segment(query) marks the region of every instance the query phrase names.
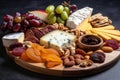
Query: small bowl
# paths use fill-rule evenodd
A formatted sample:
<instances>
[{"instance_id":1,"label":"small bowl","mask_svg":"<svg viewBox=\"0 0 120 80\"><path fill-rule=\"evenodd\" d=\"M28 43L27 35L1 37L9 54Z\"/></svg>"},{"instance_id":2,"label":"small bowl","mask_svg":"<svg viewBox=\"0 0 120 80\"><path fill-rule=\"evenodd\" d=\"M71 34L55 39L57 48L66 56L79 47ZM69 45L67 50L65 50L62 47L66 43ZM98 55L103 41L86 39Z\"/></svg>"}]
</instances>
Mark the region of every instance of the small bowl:
<instances>
[{"instance_id":1,"label":"small bowl","mask_svg":"<svg viewBox=\"0 0 120 80\"><path fill-rule=\"evenodd\" d=\"M86 35L81 36L78 38L78 43L77 43L79 48L89 51L92 50L92 51L96 50L102 46L103 43L103 39L100 37L96 35L92 35L92 34L86 34ZM90 41L91 40L87 41L88 40L88 38L92 37L91 39L94 41ZM96 44L92 44L92 42ZM99 40L96 42L96 40ZM87 40L85 41L85 39ZM94 40L93 39L94 38ZM85 43L85 42L87 42ZM95 41L94 40L95 40ZM88 42L88 43L87 43ZM91 42L91 43L90 42ZM96 42L96 43L95 42ZM89 43L89 44L88 44Z\"/></svg>"}]
</instances>

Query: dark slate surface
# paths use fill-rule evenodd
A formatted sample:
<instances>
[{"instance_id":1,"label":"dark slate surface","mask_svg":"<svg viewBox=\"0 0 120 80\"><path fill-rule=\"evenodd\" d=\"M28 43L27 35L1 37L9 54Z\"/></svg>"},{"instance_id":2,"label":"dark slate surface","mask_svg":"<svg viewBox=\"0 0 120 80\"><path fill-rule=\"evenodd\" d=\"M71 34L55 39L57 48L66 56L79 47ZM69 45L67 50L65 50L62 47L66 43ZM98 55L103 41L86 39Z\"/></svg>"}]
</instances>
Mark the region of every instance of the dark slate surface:
<instances>
[{"instance_id":1,"label":"dark slate surface","mask_svg":"<svg viewBox=\"0 0 120 80\"><path fill-rule=\"evenodd\" d=\"M110 69L98 74L86 77L81 77L83 78L78 77L70 78L62 78L51 76L44 75L31 72L20 67L10 60L6 54L6 53L3 46L2 45L2 41L0 38L0 76L0 80L57 80L55 79L61 80L65 79L70 80L119 80L120 78L120 61L115 65L111 68ZM55 5L60 4L60 3L65 0L0 0L0 22L2 22L2 16L6 14L11 14L11 15L18 11L22 13L24 13L30 10L43 9L45 9L46 6L50 4L54 4ZM71 0L72 3L76 4L80 8L87 6L95 8L93 13L95 13L99 12L106 16L107 16L113 21L113 25L116 26L117 29L120 29L120 5L119 7L120 1L118 0ZM0 31L0 37L1 39L2 38L2 34Z\"/></svg>"}]
</instances>

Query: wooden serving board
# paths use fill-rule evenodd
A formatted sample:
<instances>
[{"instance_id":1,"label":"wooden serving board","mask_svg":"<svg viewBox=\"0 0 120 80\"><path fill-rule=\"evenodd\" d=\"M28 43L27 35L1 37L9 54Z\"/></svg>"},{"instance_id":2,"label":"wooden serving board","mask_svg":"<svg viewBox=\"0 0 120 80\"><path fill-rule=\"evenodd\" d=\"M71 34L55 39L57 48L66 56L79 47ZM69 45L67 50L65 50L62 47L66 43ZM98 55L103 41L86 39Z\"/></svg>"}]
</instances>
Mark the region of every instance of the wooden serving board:
<instances>
[{"instance_id":1,"label":"wooden serving board","mask_svg":"<svg viewBox=\"0 0 120 80\"><path fill-rule=\"evenodd\" d=\"M15 60L15 63L24 68L31 71L43 74L50 75L59 76L70 77L77 76L81 77L90 75L95 74L110 68L111 67L119 60L120 56L120 51L116 51L118 50L114 51L110 53L105 53L106 56L105 61L104 63L100 63L99 65L99 63L95 63L91 66L90 67L82 68L78 66L73 66L68 68L64 68L63 65L60 65L53 68L46 68L43 63L32 63L24 61L16 57L14 60Z\"/></svg>"}]
</instances>

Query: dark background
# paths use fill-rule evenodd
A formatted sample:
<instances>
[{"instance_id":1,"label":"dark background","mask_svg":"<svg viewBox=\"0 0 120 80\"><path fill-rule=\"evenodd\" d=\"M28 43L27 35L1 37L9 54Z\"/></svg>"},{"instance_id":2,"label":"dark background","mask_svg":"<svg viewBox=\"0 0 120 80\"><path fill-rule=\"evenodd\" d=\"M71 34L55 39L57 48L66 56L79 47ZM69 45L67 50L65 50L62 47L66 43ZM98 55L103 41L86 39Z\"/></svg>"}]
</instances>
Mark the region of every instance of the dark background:
<instances>
[{"instance_id":1,"label":"dark background","mask_svg":"<svg viewBox=\"0 0 120 80\"><path fill-rule=\"evenodd\" d=\"M2 41L0 38L0 76L0 80L57 80L55 79L61 80L65 79L72 80L119 80L120 78L120 61L115 65L111 68L110 69L98 74L86 77L81 77L83 78L78 77L70 78L62 78L51 76L44 75L35 73L24 69L15 64L14 62L10 60L5 51L4 47L2 45ZM2 21L2 16L6 15L4 14L9 14L13 15L14 13L18 11L18 12L25 13L28 11L33 10L43 9L50 4L57 5L64 1L64 0L0 0L0 24ZM120 29L120 5L120 1L118 0L71 0L71 3L75 4L80 8L87 6L94 8L94 9L93 13L97 13L99 12L103 14L104 16L108 16L113 22L113 25L116 26L117 29ZM2 38L2 34L0 31L0 37L1 39ZM66 0L67 1L69 0Z\"/></svg>"}]
</instances>

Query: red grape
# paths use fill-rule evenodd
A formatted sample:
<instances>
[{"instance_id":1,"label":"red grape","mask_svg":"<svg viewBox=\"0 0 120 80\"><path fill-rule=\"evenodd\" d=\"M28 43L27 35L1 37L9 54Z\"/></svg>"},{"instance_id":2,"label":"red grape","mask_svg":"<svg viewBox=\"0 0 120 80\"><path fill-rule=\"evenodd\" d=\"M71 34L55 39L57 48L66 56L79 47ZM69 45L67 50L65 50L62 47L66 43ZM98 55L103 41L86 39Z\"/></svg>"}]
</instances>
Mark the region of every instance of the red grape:
<instances>
[{"instance_id":1,"label":"red grape","mask_svg":"<svg viewBox=\"0 0 120 80\"><path fill-rule=\"evenodd\" d=\"M6 31L5 30L7 27L7 22L3 22L1 25L1 27L0 27L2 31Z\"/></svg>"},{"instance_id":2,"label":"red grape","mask_svg":"<svg viewBox=\"0 0 120 80\"><path fill-rule=\"evenodd\" d=\"M16 23L20 23L22 20L23 19L19 16L15 16L14 19L15 24Z\"/></svg>"},{"instance_id":3,"label":"red grape","mask_svg":"<svg viewBox=\"0 0 120 80\"><path fill-rule=\"evenodd\" d=\"M76 11L78 9L77 6L78 5L72 4L74 5L70 5L72 6L70 7L72 11Z\"/></svg>"},{"instance_id":4,"label":"red grape","mask_svg":"<svg viewBox=\"0 0 120 80\"><path fill-rule=\"evenodd\" d=\"M29 13L30 14L26 14L26 19L30 20L35 18L35 16L33 14Z\"/></svg>"},{"instance_id":5,"label":"red grape","mask_svg":"<svg viewBox=\"0 0 120 80\"><path fill-rule=\"evenodd\" d=\"M29 21L31 22L30 23L32 27L39 27L40 26L40 22L38 20L34 19L33 19Z\"/></svg>"},{"instance_id":6,"label":"red grape","mask_svg":"<svg viewBox=\"0 0 120 80\"><path fill-rule=\"evenodd\" d=\"M25 32L27 30L26 27L21 27L20 30L21 32Z\"/></svg>"},{"instance_id":7,"label":"red grape","mask_svg":"<svg viewBox=\"0 0 120 80\"><path fill-rule=\"evenodd\" d=\"M25 20L22 21L22 25L25 27L29 27L30 26L29 21L25 19Z\"/></svg>"},{"instance_id":8,"label":"red grape","mask_svg":"<svg viewBox=\"0 0 120 80\"><path fill-rule=\"evenodd\" d=\"M13 49L19 47L23 47L23 44L19 42L15 43L14 43L9 46L9 47L12 51Z\"/></svg>"},{"instance_id":9,"label":"red grape","mask_svg":"<svg viewBox=\"0 0 120 80\"><path fill-rule=\"evenodd\" d=\"M9 21L7 25L8 28L11 29L13 28L13 21Z\"/></svg>"},{"instance_id":10,"label":"red grape","mask_svg":"<svg viewBox=\"0 0 120 80\"><path fill-rule=\"evenodd\" d=\"M119 48L119 44L116 40L112 39L110 40L106 40L105 44L106 43L105 45L109 46L113 48L115 50Z\"/></svg>"},{"instance_id":11,"label":"red grape","mask_svg":"<svg viewBox=\"0 0 120 80\"><path fill-rule=\"evenodd\" d=\"M38 17L34 16L34 14L28 13L26 13L22 15L21 13L17 12L16 12L14 16L12 16L8 14L4 16L3 17L4 22L1 24L0 23L0 27L1 31L2 31L7 34L8 33L21 31L24 32L28 29L30 29L30 27L39 27L43 25L43 21Z\"/></svg>"},{"instance_id":12,"label":"red grape","mask_svg":"<svg viewBox=\"0 0 120 80\"><path fill-rule=\"evenodd\" d=\"M21 56L21 55L25 50L25 48L23 47L16 47L18 48L14 48L12 51L12 54L15 56Z\"/></svg>"},{"instance_id":13,"label":"red grape","mask_svg":"<svg viewBox=\"0 0 120 80\"><path fill-rule=\"evenodd\" d=\"M16 12L15 15L16 16L20 17L22 15L18 12Z\"/></svg>"},{"instance_id":14,"label":"red grape","mask_svg":"<svg viewBox=\"0 0 120 80\"><path fill-rule=\"evenodd\" d=\"M4 21L9 22L7 21L13 20L13 16L9 15L4 15L6 16L3 16Z\"/></svg>"},{"instance_id":15,"label":"red grape","mask_svg":"<svg viewBox=\"0 0 120 80\"><path fill-rule=\"evenodd\" d=\"M21 26L20 22L19 24L18 22L13 28L14 33L15 32L18 32L20 30Z\"/></svg>"},{"instance_id":16,"label":"red grape","mask_svg":"<svg viewBox=\"0 0 120 80\"><path fill-rule=\"evenodd\" d=\"M39 20L41 19L37 17L33 17L35 18L34 19Z\"/></svg>"}]
</instances>

